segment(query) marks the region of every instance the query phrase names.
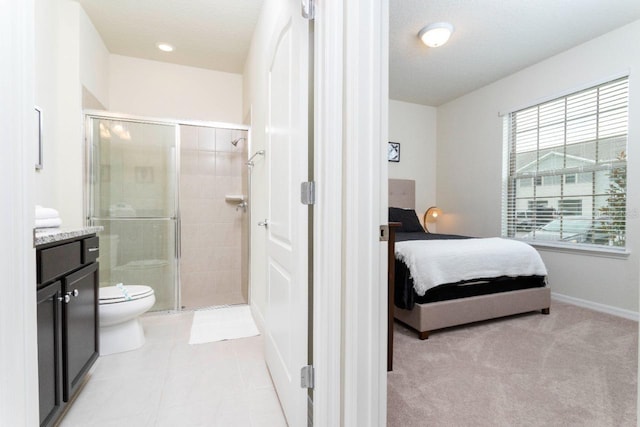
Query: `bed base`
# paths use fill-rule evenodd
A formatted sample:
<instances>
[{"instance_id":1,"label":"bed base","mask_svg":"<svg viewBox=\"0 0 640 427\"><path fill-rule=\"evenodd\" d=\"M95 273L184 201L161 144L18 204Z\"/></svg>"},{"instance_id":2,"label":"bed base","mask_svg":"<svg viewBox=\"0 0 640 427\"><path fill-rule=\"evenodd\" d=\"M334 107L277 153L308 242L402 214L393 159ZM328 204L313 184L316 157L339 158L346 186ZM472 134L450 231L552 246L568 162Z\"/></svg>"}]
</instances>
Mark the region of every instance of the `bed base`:
<instances>
[{"instance_id":1,"label":"bed base","mask_svg":"<svg viewBox=\"0 0 640 427\"><path fill-rule=\"evenodd\" d=\"M492 319L539 310L544 314L549 314L550 306L550 288L540 287L472 297L422 304L416 304L412 310L406 310L395 307L394 317L417 331L421 340L427 339L430 332L439 329L475 322Z\"/></svg>"}]
</instances>

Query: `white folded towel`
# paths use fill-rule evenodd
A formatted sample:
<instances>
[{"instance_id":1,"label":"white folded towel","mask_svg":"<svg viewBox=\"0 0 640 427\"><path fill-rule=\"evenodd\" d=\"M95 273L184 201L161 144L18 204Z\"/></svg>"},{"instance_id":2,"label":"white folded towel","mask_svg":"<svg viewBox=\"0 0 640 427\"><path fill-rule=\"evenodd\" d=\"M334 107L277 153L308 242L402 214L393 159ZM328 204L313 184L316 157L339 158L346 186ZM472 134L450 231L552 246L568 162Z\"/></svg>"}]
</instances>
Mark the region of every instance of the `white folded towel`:
<instances>
[{"instance_id":1,"label":"white folded towel","mask_svg":"<svg viewBox=\"0 0 640 427\"><path fill-rule=\"evenodd\" d=\"M47 208L37 205L36 204L35 211L35 219L58 219L60 218L59 213L56 209L51 208Z\"/></svg>"},{"instance_id":2,"label":"white folded towel","mask_svg":"<svg viewBox=\"0 0 640 427\"><path fill-rule=\"evenodd\" d=\"M61 226L62 222L60 218L58 216L58 218L36 219L35 222L35 228L56 228Z\"/></svg>"}]
</instances>

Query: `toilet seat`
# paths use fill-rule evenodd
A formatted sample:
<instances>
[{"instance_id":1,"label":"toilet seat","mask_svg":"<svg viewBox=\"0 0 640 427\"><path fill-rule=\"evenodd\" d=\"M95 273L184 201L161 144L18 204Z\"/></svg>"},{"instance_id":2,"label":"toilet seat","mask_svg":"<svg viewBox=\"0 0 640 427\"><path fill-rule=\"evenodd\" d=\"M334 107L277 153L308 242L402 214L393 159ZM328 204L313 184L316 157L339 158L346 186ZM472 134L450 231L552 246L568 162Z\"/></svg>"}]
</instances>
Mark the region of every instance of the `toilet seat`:
<instances>
[{"instance_id":1,"label":"toilet seat","mask_svg":"<svg viewBox=\"0 0 640 427\"><path fill-rule=\"evenodd\" d=\"M115 286L99 287L99 304L112 304L141 299L153 295L154 291L151 287L142 285L129 285L121 287Z\"/></svg>"}]
</instances>

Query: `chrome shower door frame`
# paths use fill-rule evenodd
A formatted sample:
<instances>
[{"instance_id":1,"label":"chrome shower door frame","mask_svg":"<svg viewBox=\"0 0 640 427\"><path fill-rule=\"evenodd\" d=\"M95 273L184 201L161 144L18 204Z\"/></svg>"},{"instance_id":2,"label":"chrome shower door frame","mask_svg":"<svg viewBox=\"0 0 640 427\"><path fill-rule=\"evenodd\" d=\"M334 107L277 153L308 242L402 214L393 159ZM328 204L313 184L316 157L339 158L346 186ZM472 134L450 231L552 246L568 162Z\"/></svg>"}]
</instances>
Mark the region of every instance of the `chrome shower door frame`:
<instances>
[{"instance_id":1,"label":"chrome shower door frame","mask_svg":"<svg viewBox=\"0 0 640 427\"><path fill-rule=\"evenodd\" d=\"M154 118L125 114L115 113L99 110L84 110L85 143L84 148L85 152L83 198L83 216L87 225L92 225L92 209L94 205L92 185L96 177L93 161L94 157L94 143L93 127L91 123L93 119L118 120L144 124L174 126L175 136L175 178L174 217L160 218L153 219L168 219L174 220L175 244L173 261L175 269L174 297L175 305L168 311L178 311L182 310L181 297L181 273L180 269L181 253L181 224L180 201L180 179L181 175L180 164L181 143L180 138L180 129L181 125L208 127L213 128L238 130L247 132L248 147L251 148L251 130L250 126L219 122L213 122L193 120L178 120L162 118ZM247 265L249 281L248 298L250 304L251 290L250 266ZM250 208L247 220L247 231L249 243L251 230L250 223ZM251 262L249 257L247 263ZM251 152L247 150L247 155Z\"/></svg>"},{"instance_id":2,"label":"chrome shower door frame","mask_svg":"<svg viewBox=\"0 0 640 427\"><path fill-rule=\"evenodd\" d=\"M179 125L169 120L147 118L101 111L86 110L84 123L85 127L85 146L86 156L85 160L84 211L84 217L87 225L94 225L94 221L102 219L91 211L95 205L93 186L97 176L93 159L95 158L94 145L95 138L93 126L91 124L93 120L106 120L130 122L140 124L171 126L174 128L174 166L175 173L173 209L174 215L166 217L140 217L139 220L173 221L174 244L173 257L170 261L175 272L175 280L173 286L173 304L168 311L178 311L180 306L180 291L179 287L180 279L179 259L180 253L180 222L179 199L180 159L180 144Z\"/></svg>"}]
</instances>

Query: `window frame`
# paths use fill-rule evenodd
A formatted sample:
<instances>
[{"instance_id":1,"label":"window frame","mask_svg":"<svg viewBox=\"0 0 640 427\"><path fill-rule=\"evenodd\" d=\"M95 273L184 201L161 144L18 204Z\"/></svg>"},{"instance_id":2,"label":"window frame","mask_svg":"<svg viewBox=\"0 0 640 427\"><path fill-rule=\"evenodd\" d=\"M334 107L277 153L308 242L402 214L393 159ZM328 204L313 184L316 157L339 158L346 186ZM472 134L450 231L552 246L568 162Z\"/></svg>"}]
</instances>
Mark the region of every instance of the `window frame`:
<instances>
[{"instance_id":1,"label":"window frame","mask_svg":"<svg viewBox=\"0 0 640 427\"><path fill-rule=\"evenodd\" d=\"M626 74L577 90L503 114L503 185L502 236L524 240L534 245L591 251L603 253L611 252L628 254L626 240L628 234L627 219L629 203L627 199L629 191L626 181L628 174L629 97L629 76ZM599 193L595 190L598 171L622 170L623 178L625 183L623 195L625 204L623 208L624 222L623 228L617 230L615 246L599 243L565 242L561 240L536 240L535 235L527 236L518 235L517 214L524 209L515 203L519 192L521 196L525 189L532 189L532 199L527 201L535 204L539 197L549 198L549 194L536 196L536 190L545 185L546 178L554 179L559 188L559 192L550 197L557 199L557 218L576 218L577 214L565 214L561 207L569 201L591 199L592 207L587 209L588 215L595 227L596 222L603 217L602 207L610 208L611 184L614 179L609 172L605 193ZM575 141L571 141L567 130L578 107L568 106L569 101L583 94L588 95L591 90L595 92L595 112L587 116L597 124L593 138ZM600 147L614 146L621 143L624 148L617 159L606 158L601 164L597 154L593 166L585 168L567 167L567 160L571 155L567 153L567 146L585 144L593 144L597 152ZM541 120L544 107L560 101L562 106L561 123L563 129L561 145L552 144L544 146L541 135L544 126ZM533 150L523 151L523 147L527 142L518 145L514 123L517 113L524 114L532 110L535 117L535 146ZM604 136L597 126L608 119L607 115L610 111L623 116L624 132ZM516 170L516 154L524 152L535 152L536 171L519 174ZM557 154L555 146L560 148L563 167L548 171L538 169L540 165L541 153ZM603 103L609 100L606 89L618 90L618 84L623 90L621 107L608 110L602 107ZM584 173L591 175L593 184L590 193L576 194L571 192L565 193L564 187L584 184ZM607 196L606 204L598 205L597 199ZM612 222L619 221L619 217L613 216ZM525 179L529 180L528 185L522 185ZM604 87L605 95L600 94Z\"/></svg>"}]
</instances>

